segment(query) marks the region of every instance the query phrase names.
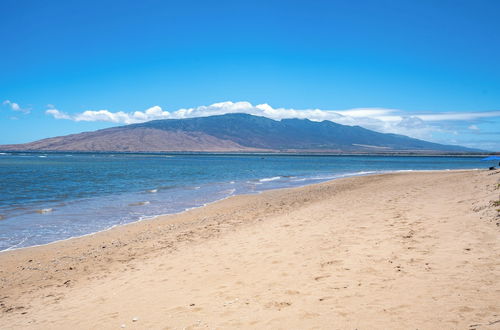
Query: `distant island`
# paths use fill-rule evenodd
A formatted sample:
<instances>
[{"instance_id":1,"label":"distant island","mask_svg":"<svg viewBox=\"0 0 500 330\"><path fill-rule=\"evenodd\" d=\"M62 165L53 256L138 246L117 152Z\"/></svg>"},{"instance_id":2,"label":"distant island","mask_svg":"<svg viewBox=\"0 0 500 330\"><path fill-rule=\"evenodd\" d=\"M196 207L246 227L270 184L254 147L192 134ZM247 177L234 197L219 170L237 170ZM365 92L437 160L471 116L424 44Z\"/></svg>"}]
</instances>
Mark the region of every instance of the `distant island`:
<instances>
[{"instance_id":1,"label":"distant island","mask_svg":"<svg viewBox=\"0 0 500 330\"><path fill-rule=\"evenodd\" d=\"M183 119L174 119L158 120L82 133L50 138L23 144L0 145L0 151L55 151L114 152L293 152L356 153L471 153L483 151L460 146L439 144L412 138L403 135L382 133L377 132L357 126L349 126L327 121L317 122L306 119L285 119L277 121L268 118L244 114L227 114L214 116Z\"/></svg>"}]
</instances>

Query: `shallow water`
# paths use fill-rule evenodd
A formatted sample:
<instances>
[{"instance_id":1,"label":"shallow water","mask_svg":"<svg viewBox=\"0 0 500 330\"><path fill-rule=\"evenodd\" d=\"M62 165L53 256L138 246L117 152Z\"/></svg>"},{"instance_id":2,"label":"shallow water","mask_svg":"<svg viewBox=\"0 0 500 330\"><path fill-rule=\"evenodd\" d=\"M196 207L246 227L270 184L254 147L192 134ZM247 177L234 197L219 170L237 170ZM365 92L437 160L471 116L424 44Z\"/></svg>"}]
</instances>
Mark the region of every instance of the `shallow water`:
<instances>
[{"instance_id":1,"label":"shallow water","mask_svg":"<svg viewBox=\"0 0 500 330\"><path fill-rule=\"evenodd\" d=\"M486 167L479 157L332 156L225 155L108 154L36 153L0 153L0 250L38 245L104 230L119 225L162 214L176 213L237 194L256 193L266 190L287 187L300 186L348 176L406 170L466 169Z\"/></svg>"}]
</instances>

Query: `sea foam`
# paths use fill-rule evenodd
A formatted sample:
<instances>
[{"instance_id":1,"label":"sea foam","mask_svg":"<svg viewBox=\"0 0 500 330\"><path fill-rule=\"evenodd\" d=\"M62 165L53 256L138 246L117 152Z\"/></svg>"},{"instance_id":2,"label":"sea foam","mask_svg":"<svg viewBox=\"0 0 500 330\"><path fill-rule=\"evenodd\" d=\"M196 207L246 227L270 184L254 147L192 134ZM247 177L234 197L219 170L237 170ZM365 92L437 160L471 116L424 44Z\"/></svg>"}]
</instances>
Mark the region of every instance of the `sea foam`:
<instances>
[{"instance_id":1,"label":"sea foam","mask_svg":"<svg viewBox=\"0 0 500 330\"><path fill-rule=\"evenodd\" d=\"M281 177L279 176L275 176L277 177L264 178L259 180L260 182L264 182L275 181L281 179Z\"/></svg>"}]
</instances>

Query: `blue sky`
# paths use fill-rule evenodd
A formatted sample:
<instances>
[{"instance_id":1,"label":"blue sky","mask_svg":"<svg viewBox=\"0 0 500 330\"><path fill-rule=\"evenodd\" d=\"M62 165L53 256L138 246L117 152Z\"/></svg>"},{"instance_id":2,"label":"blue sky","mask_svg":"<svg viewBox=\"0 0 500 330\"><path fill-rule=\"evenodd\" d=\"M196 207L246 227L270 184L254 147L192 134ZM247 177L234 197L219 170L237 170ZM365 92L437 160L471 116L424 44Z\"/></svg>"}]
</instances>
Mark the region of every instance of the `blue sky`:
<instances>
[{"instance_id":1,"label":"blue sky","mask_svg":"<svg viewBox=\"0 0 500 330\"><path fill-rule=\"evenodd\" d=\"M161 118L180 118L241 111L276 118L300 117L315 120L331 120L350 125L359 125L383 132L394 132L438 142L500 151L500 1L429 1L423 0L363 1L40 1L4 0L0 2L0 144L26 142L42 138Z\"/></svg>"}]
</instances>

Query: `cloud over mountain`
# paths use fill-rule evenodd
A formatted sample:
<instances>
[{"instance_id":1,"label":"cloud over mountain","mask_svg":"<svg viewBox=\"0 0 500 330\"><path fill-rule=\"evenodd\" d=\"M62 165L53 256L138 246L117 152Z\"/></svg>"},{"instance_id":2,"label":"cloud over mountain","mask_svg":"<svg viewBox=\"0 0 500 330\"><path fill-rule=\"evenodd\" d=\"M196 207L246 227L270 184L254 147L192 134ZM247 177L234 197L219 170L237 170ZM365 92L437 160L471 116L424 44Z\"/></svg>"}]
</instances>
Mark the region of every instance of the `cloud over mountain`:
<instances>
[{"instance_id":1,"label":"cloud over mountain","mask_svg":"<svg viewBox=\"0 0 500 330\"><path fill-rule=\"evenodd\" d=\"M247 152L258 151L281 152L429 152L468 152L473 150L459 146L437 144L401 135L380 133L357 126L342 125L328 120L316 121L305 119L288 119L274 120L261 116L239 113L225 113L227 114L189 118L156 120L76 134L45 139L25 144L0 146L2 150L41 150L64 151L121 151L138 152L181 151L218 151ZM67 115L57 113L60 117Z\"/></svg>"},{"instance_id":2,"label":"cloud over mountain","mask_svg":"<svg viewBox=\"0 0 500 330\"><path fill-rule=\"evenodd\" d=\"M232 113L243 113L266 117L277 120L293 118L306 119L317 121L327 120L346 125L359 126L380 132L402 134L417 138L431 139L433 133L457 134L454 129L446 122L452 122L470 126L470 121L481 120L500 116L500 111L467 112L415 113L396 109L378 108L358 108L343 110L274 108L268 104L262 104L254 105L248 102L233 102L227 101L205 106L201 106L190 108L182 108L175 111L167 111L158 106L154 106L143 111L126 112L122 111L114 112L106 109L98 110L87 110L73 115L54 108L47 109L46 113L57 119L92 122L100 121L121 124L131 124L160 119L179 119L211 116Z\"/></svg>"}]
</instances>

